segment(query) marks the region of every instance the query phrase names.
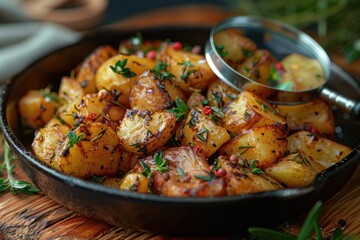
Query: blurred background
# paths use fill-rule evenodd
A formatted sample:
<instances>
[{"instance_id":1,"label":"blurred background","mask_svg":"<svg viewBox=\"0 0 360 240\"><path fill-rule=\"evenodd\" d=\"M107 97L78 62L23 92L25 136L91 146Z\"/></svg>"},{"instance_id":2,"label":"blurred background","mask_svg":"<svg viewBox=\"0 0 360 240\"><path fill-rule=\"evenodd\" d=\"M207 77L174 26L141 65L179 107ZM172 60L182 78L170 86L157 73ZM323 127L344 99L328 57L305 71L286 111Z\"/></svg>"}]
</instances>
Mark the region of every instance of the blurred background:
<instances>
[{"instance_id":1,"label":"blurred background","mask_svg":"<svg viewBox=\"0 0 360 240\"><path fill-rule=\"evenodd\" d=\"M210 15L209 10L213 11L216 16L211 19L215 22L222 17L247 14L265 16L281 20L296 26L304 30L312 36L343 65L349 65L355 62L359 63L360 49L360 25L358 21L358 15L360 11L360 0L293 0L290 5L289 0L210 0L206 1L182 0L154 0L150 1L136 0L127 1L117 0L0 0L0 69L13 62L7 60L12 53L9 49L13 47L14 43L19 44L36 35L41 41L41 49L45 52L77 40L81 32L104 26L113 25L117 23L124 23L117 26L120 27L133 26L131 20L138 18L143 20L145 26L149 20L158 24L165 24L170 22L163 18L164 13L171 12L173 22L196 24L201 20L201 15ZM54 31L47 30L45 35L41 35L44 24L56 23ZM5 76L0 72L0 80ZM52 30L54 26L45 25ZM12 72L5 77L11 76Z\"/></svg>"}]
</instances>

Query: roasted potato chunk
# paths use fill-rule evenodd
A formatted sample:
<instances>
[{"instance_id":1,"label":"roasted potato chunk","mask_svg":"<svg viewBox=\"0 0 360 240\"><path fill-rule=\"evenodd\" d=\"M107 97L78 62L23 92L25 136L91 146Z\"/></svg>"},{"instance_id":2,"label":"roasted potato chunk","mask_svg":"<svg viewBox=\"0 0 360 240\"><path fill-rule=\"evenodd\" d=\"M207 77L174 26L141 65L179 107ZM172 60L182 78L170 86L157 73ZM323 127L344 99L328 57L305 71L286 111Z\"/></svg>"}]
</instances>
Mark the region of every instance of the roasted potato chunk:
<instances>
[{"instance_id":1,"label":"roasted potato chunk","mask_svg":"<svg viewBox=\"0 0 360 240\"><path fill-rule=\"evenodd\" d=\"M234 161L230 161L228 157L220 156L217 160L217 166L223 168L226 172L225 178L227 183L227 195L237 195L241 194L258 192L276 190L284 188L277 181L272 178L268 176L258 169L256 171L250 168L248 164L244 164L240 161L239 163L238 159L234 164Z\"/></svg>"},{"instance_id":2,"label":"roasted potato chunk","mask_svg":"<svg viewBox=\"0 0 360 240\"><path fill-rule=\"evenodd\" d=\"M238 98L226 105L223 110L224 116L223 121L222 119L223 127L229 131L235 134L239 134L245 130L249 129L256 126L262 126L278 124L279 125L284 125L286 124L285 120L276 113L272 106L267 103L259 97L249 92L245 91L238 95Z\"/></svg>"},{"instance_id":3,"label":"roasted potato chunk","mask_svg":"<svg viewBox=\"0 0 360 240\"><path fill-rule=\"evenodd\" d=\"M67 135L67 133L70 129L67 125L56 124L49 127L42 128L35 132L35 137L32 143L32 149L36 157L50 166L55 154L55 150L60 147L60 146L65 139Z\"/></svg>"},{"instance_id":4,"label":"roasted potato chunk","mask_svg":"<svg viewBox=\"0 0 360 240\"><path fill-rule=\"evenodd\" d=\"M212 173L204 155L190 147L183 146L176 148L170 148L164 151L157 151L153 156L149 156L135 166L132 172L146 172L153 177L153 192L166 196L179 197L197 197L222 196L226 194L226 185L224 180L220 178L216 178L214 174Z\"/></svg>"},{"instance_id":5,"label":"roasted potato chunk","mask_svg":"<svg viewBox=\"0 0 360 240\"><path fill-rule=\"evenodd\" d=\"M250 164L253 160L257 160L257 167L263 169L269 166L282 157L285 153L287 149L287 140L286 138L287 134L281 126L275 125L267 125L269 126L255 127L237 136L226 143L219 149L220 154L230 156L236 154L240 159L245 160Z\"/></svg>"},{"instance_id":6,"label":"roasted potato chunk","mask_svg":"<svg viewBox=\"0 0 360 240\"><path fill-rule=\"evenodd\" d=\"M325 168L328 168L342 159L351 152L351 148L335 142L327 138L321 137L314 133L306 131L300 131L293 134L288 137L288 143L287 147L290 152L298 152L307 157L311 157L317 162Z\"/></svg>"},{"instance_id":7,"label":"roasted potato chunk","mask_svg":"<svg viewBox=\"0 0 360 240\"><path fill-rule=\"evenodd\" d=\"M181 51L175 51L172 47L168 47L163 51L162 61L167 64L167 71L174 75L173 81L185 92L190 93L195 89L204 90L208 85L210 83L216 79L216 75L212 71L208 65L206 61L204 56L197 54L189 52Z\"/></svg>"},{"instance_id":8,"label":"roasted potato chunk","mask_svg":"<svg viewBox=\"0 0 360 240\"><path fill-rule=\"evenodd\" d=\"M109 91L114 91L118 96L117 101L129 108L129 95L132 88L134 84L136 79L145 71L149 69L153 69L155 66L155 61L145 58L141 58L134 55L123 55L119 54L109 59L100 66L96 74L96 86L98 90L105 89Z\"/></svg>"},{"instance_id":9,"label":"roasted potato chunk","mask_svg":"<svg viewBox=\"0 0 360 240\"><path fill-rule=\"evenodd\" d=\"M51 163L52 166L57 169L66 174L81 178L87 178L92 175L103 176L111 176L118 173L119 163L121 152L120 142L116 134L116 132L106 125L95 121L94 123L86 124L80 126L73 131L68 132L67 137L63 142L60 148L55 151L55 155Z\"/></svg>"},{"instance_id":10,"label":"roasted potato chunk","mask_svg":"<svg viewBox=\"0 0 360 240\"><path fill-rule=\"evenodd\" d=\"M171 113L165 112L154 112L142 110L127 110L126 114L121 123L117 132L119 138L123 146L126 151L134 153L138 155L146 155L162 147L171 136L175 127L176 120L175 116Z\"/></svg>"},{"instance_id":11,"label":"roasted potato chunk","mask_svg":"<svg viewBox=\"0 0 360 240\"><path fill-rule=\"evenodd\" d=\"M208 116L196 109L192 109L188 114L187 117L181 125L179 131L182 131L178 135L183 145L195 146L199 146L202 150L205 156L208 157L214 153L226 142L230 139L230 136L224 128L214 123Z\"/></svg>"},{"instance_id":12,"label":"roasted potato chunk","mask_svg":"<svg viewBox=\"0 0 360 240\"><path fill-rule=\"evenodd\" d=\"M189 97L186 103L186 104L189 108L198 107L198 108L202 107L208 103L208 101L205 97L204 95L203 95L199 92L198 91L194 91Z\"/></svg>"},{"instance_id":13,"label":"roasted potato chunk","mask_svg":"<svg viewBox=\"0 0 360 240\"><path fill-rule=\"evenodd\" d=\"M64 77L61 79L60 86L58 92L58 98L62 101L66 103L74 101L75 99L82 98L85 94L83 89L77 81L72 79L69 77Z\"/></svg>"},{"instance_id":14,"label":"roasted potato chunk","mask_svg":"<svg viewBox=\"0 0 360 240\"><path fill-rule=\"evenodd\" d=\"M268 79L271 73L271 65L275 63L275 59L268 50L256 50L253 55L245 60L241 65L237 66L236 70L243 75L255 81L265 85L269 85Z\"/></svg>"},{"instance_id":15,"label":"roasted potato chunk","mask_svg":"<svg viewBox=\"0 0 360 240\"><path fill-rule=\"evenodd\" d=\"M46 123L52 118L56 111L58 106L59 106L59 102L57 98L57 94L50 92L50 89L44 89L40 90L31 90L26 93L23 97L21 97L18 103L18 107L21 118L22 118L27 126L35 130L45 126Z\"/></svg>"},{"instance_id":16,"label":"roasted potato chunk","mask_svg":"<svg viewBox=\"0 0 360 240\"><path fill-rule=\"evenodd\" d=\"M207 98L209 102L209 105L214 106L219 108L223 108L225 104L235 99L237 99L238 92L222 81L218 79L216 81L212 82L209 86L207 90Z\"/></svg>"},{"instance_id":17,"label":"roasted potato chunk","mask_svg":"<svg viewBox=\"0 0 360 240\"><path fill-rule=\"evenodd\" d=\"M108 59L116 55L118 53L117 52L113 47L105 45L106 46L101 46L94 50L84 61L80 66L76 77L76 80L84 90L85 93L95 93L97 89L96 88L95 79L96 73L100 66Z\"/></svg>"},{"instance_id":18,"label":"roasted potato chunk","mask_svg":"<svg viewBox=\"0 0 360 240\"><path fill-rule=\"evenodd\" d=\"M144 110L154 111L167 109L171 107L177 96L186 102L186 97L182 90L178 87L173 84L170 80L166 79L160 79L157 74L148 70L141 75L136 81L132 89L131 90L129 100L131 109Z\"/></svg>"},{"instance_id":19,"label":"roasted potato chunk","mask_svg":"<svg viewBox=\"0 0 360 240\"><path fill-rule=\"evenodd\" d=\"M282 158L277 162L273 164L265 169L265 173L284 185L288 187L303 187L309 185L314 179L317 173L323 170L323 167L316 162L310 157L306 157L298 153L294 153Z\"/></svg>"},{"instance_id":20,"label":"roasted potato chunk","mask_svg":"<svg viewBox=\"0 0 360 240\"><path fill-rule=\"evenodd\" d=\"M305 130L310 131L317 132L321 134L332 135L335 133L335 127L334 116L332 111L330 107L325 101L318 98L308 103L296 105L289 106L283 105L277 105L275 108L279 115L284 117L288 125L290 131Z\"/></svg>"},{"instance_id":21,"label":"roasted potato chunk","mask_svg":"<svg viewBox=\"0 0 360 240\"><path fill-rule=\"evenodd\" d=\"M142 174L140 173L134 172L130 172L122 179L119 189L122 190L131 191L135 191L141 193L150 193L151 191L150 186L149 188L150 180Z\"/></svg>"},{"instance_id":22,"label":"roasted potato chunk","mask_svg":"<svg viewBox=\"0 0 360 240\"><path fill-rule=\"evenodd\" d=\"M223 56L224 60L230 64L231 66L235 67L235 65L244 61L248 57L252 56L257 47L254 41L244 36L240 30L233 28L229 29L223 30L214 35L214 42L217 47L219 54Z\"/></svg>"},{"instance_id":23,"label":"roasted potato chunk","mask_svg":"<svg viewBox=\"0 0 360 240\"><path fill-rule=\"evenodd\" d=\"M293 84L291 90L298 90L302 91L304 90L315 89L323 85L325 81L322 69L320 64L317 60L311 59L302 55L294 53L288 56L281 61L284 67L285 72L282 77L282 82L284 83L289 82Z\"/></svg>"}]
</instances>

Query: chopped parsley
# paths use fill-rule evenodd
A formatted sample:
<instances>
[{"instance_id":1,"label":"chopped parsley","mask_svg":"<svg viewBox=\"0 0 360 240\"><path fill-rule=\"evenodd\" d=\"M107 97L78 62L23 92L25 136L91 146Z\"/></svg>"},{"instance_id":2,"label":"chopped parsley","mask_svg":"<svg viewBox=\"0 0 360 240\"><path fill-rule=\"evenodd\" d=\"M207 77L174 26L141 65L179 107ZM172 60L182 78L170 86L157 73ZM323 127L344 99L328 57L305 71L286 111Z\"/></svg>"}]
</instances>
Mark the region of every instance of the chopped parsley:
<instances>
[{"instance_id":1,"label":"chopped parsley","mask_svg":"<svg viewBox=\"0 0 360 240\"><path fill-rule=\"evenodd\" d=\"M251 168L250 172L256 174L261 175L259 174L264 174L264 171L260 169L256 166L257 161L258 162L257 160L253 160L251 163Z\"/></svg>"}]
</instances>

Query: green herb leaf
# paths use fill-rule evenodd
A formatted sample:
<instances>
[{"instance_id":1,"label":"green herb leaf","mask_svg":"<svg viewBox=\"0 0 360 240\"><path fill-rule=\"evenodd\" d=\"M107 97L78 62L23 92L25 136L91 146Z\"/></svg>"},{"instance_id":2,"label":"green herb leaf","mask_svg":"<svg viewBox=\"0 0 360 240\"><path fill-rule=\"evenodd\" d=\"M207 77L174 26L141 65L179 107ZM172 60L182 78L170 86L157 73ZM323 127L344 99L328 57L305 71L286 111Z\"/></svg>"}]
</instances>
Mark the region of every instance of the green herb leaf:
<instances>
[{"instance_id":1,"label":"green herb leaf","mask_svg":"<svg viewBox=\"0 0 360 240\"><path fill-rule=\"evenodd\" d=\"M178 172L181 178L184 178L185 177L185 173L182 168L178 166L177 169Z\"/></svg>"},{"instance_id":2,"label":"green herb leaf","mask_svg":"<svg viewBox=\"0 0 360 240\"><path fill-rule=\"evenodd\" d=\"M140 162L141 166L143 167L143 171L140 173L143 174L145 177L150 178L152 174L151 173L151 169L145 162L141 161Z\"/></svg>"},{"instance_id":3,"label":"green herb leaf","mask_svg":"<svg viewBox=\"0 0 360 240\"><path fill-rule=\"evenodd\" d=\"M202 130L198 132L194 135L203 142L207 142L208 136L208 131L209 133L208 129L204 128L205 129L200 129Z\"/></svg>"},{"instance_id":4,"label":"green herb leaf","mask_svg":"<svg viewBox=\"0 0 360 240\"><path fill-rule=\"evenodd\" d=\"M228 55L228 51L226 51L223 45L217 45L215 42L215 48L219 55L223 58L227 56Z\"/></svg>"},{"instance_id":5,"label":"green herb leaf","mask_svg":"<svg viewBox=\"0 0 360 240\"><path fill-rule=\"evenodd\" d=\"M66 148L67 150L71 148L75 145L79 143L82 139L83 135L83 133L80 133L80 134L76 136L75 132L73 131L69 131L67 135L68 139L69 137L69 142L67 148Z\"/></svg>"},{"instance_id":6,"label":"green herb leaf","mask_svg":"<svg viewBox=\"0 0 360 240\"><path fill-rule=\"evenodd\" d=\"M11 165L12 160L13 161L14 157L11 153L11 151L9 146L4 140L4 162L6 167L7 173L7 179L0 178L0 192L3 192L8 189L14 194L19 194L17 193L31 195L32 195L37 193L41 191L35 187L30 183L22 180L18 180L13 177L13 170L15 166L16 165Z\"/></svg>"},{"instance_id":7,"label":"green herb leaf","mask_svg":"<svg viewBox=\"0 0 360 240\"><path fill-rule=\"evenodd\" d=\"M111 70L115 73L120 74L125 77L128 78L135 77L136 75L136 73L131 71L130 68L125 67L128 59L127 58L123 60L118 60L115 64L115 66L110 66Z\"/></svg>"},{"instance_id":8,"label":"green herb leaf","mask_svg":"<svg viewBox=\"0 0 360 240\"><path fill-rule=\"evenodd\" d=\"M52 86L50 85L43 89L40 89L40 94L41 94L43 98L47 99L53 102L59 102L58 96L56 92L51 92L51 90Z\"/></svg>"},{"instance_id":9,"label":"green herb leaf","mask_svg":"<svg viewBox=\"0 0 360 240\"><path fill-rule=\"evenodd\" d=\"M165 158L165 160L162 156L162 152L163 151L159 150L155 153L154 158L154 159L156 166L155 170L159 171L159 172L163 173L170 170L169 169L167 166L167 165L169 161L169 160Z\"/></svg>"},{"instance_id":10,"label":"green herb leaf","mask_svg":"<svg viewBox=\"0 0 360 240\"><path fill-rule=\"evenodd\" d=\"M320 216L320 215L322 208L322 203L321 201L317 201L309 213L306 219L305 220L297 239L298 240L307 240L311 235L313 231L314 227L314 223L318 223Z\"/></svg>"},{"instance_id":11,"label":"green herb leaf","mask_svg":"<svg viewBox=\"0 0 360 240\"><path fill-rule=\"evenodd\" d=\"M263 170L259 169L256 165L257 161L258 162L257 160L253 160L251 163L251 168L250 172L256 174L260 175L261 174L265 174Z\"/></svg>"},{"instance_id":12,"label":"green herb leaf","mask_svg":"<svg viewBox=\"0 0 360 240\"><path fill-rule=\"evenodd\" d=\"M261 239L266 240L295 240L297 239L296 236L293 236L279 231L263 228L252 227L247 230L251 233L251 234Z\"/></svg>"},{"instance_id":13,"label":"green herb leaf","mask_svg":"<svg viewBox=\"0 0 360 240\"><path fill-rule=\"evenodd\" d=\"M91 181L95 183L100 184L105 180L105 177L101 176L98 176L93 174L92 176L91 174Z\"/></svg>"},{"instance_id":14,"label":"green herb leaf","mask_svg":"<svg viewBox=\"0 0 360 240\"><path fill-rule=\"evenodd\" d=\"M188 76L189 77L191 73L196 72L193 70L189 70L191 69L189 68L194 66L194 64L187 60L182 61L184 62L178 63L178 65L182 65L185 67L182 69L183 73L180 77L186 84L188 80Z\"/></svg>"},{"instance_id":15,"label":"green herb leaf","mask_svg":"<svg viewBox=\"0 0 360 240\"><path fill-rule=\"evenodd\" d=\"M176 101L175 99L176 105L177 107L167 111L174 114L175 116L177 121L181 121L187 114L189 110L187 106L180 97L176 97Z\"/></svg>"},{"instance_id":16,"label":"green herb leaf","mask_svg":"<svg viewBox=\"0 0 360 240\"><path fill-rule=\"evenodd\" d=\"M194 174L194 177L205 181L210 181L216 178L216 176L211 172L206 172L207 175L202 175Z\"/></svg>"},{"instance_id":17,"label":"green herb leaf","mask_svg":"<svg viewBox=\"0 0 360 240\"><path fill-rule=\"evenodd\" d=\"M167 69L168 65L165 63L161 61L159 61L152 71L156 76L159 80L163 81L165 79L173 80L175 76L171 73L167 71Z\"/></svg>"}]
</instances>

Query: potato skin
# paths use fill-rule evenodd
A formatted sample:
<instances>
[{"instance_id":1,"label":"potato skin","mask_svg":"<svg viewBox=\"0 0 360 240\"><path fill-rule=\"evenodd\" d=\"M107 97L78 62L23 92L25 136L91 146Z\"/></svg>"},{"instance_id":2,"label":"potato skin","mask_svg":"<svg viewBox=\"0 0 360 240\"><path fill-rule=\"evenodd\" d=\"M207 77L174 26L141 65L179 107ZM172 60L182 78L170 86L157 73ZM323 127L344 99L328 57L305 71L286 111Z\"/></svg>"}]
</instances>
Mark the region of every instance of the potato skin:
<instances>
[{"instance_id":1,"label":"potato skin","mask_svg":"<svg viewBox=\"0 0 360 240\"><path fill-rule=\"evenodd\" d=\"M279 126L275 125L269 125L267 126L259 127L255 127L237 136L226 143L219 149L220 155L232 156L230 155L236 154L240 159L245 160L250 164L253 160L257 160L257 167L263 169L269 166L276 161L282 157L285 153L287 149L286 131Z\"/></svg>"},{"instance_id":2,"label":"potato skin","mask_svg":"<svg viewBox=\"0 0 360 240\"><path fill-rule=\"evenodd\" d=\"M74 101L75 99L82 98L85 94L84 90L83 89L77 81L66 76L61 79L60 86L58 92L58 97L61 101L66 103Z\"/></svg>"},{"instance_id":3,"label":"potato skin","mask_svg":"<svg viewBox=\"0 0 360 240\"><path fill-rule=\"evenodd\" d=\"M82 63L79 68L76 78L76 80L84 90L85 93L95 93L97 89L96 90L96 86L95 79L96 73L100 66L108 59L116 55L118 53L117 52L113 47L106 45L99 47L92 52Z\"/></svg>"},{"instance_id":4,"label":"potato skin","mask_svg":"<svg viewBox=\"0 0 360 240\"><path fill-rule=\"evenodd\" d=\"M180 98L184 101L186 101L186 97L182 90L178 87L173 84L170 80L166 79L160 80L158 76L153 72L147 70L142 74L138 77L134 85L131 90L129 98L130 104L131 109L144 110L155 111L160 110L164 110L168 109L174 105L172 104L178 96Z\"/></svg>"},{"instance_id":5,"label":"potato skin","mask_svg":"<svg viewBox=\"0 0 360 240\"><path fill-rule=\"evenodd\" d=\"M320 136L314 133L302 130L304 131L299 131L289 136L288 139L287 149L291 152L298 152L305 156L305 157L312 158L318 163L324 167L324 168L328 168L342 159L351 152L351 148L335 142L329 139Z\"/></svg>"},{"instance_id":6,"label":"potato skin","mask_svg":"<svg viewBox=\"0 0 360 240\"><path fill-rule=\"evenodd\" d=\"M140 173L137 173L131 172L127 174L126 174L124 178L122 180L119 187L120 190L131 191L135 191L141 193L150 193L151 191L150 186L149 188L150 181L149 179Z\"/></svg>"},{"instance_id":7,"label":"potato skin","mask_svg":"<svg viewBox=\"0 0 360 240\"><path fill-rule=\"evenodd\" d=\"M167 64L168 64L167 71L174 75L174 83L178 86L184 91L191 94L193 88L194 89L203 90L213 81L217 78L208 65L206 61L204 56L197 54L189 52L181 51L177 51L170 47L166 47L162 54L162 61ZM187 64L192 66L188 67L186 66Z\"/></svg>"},{"instance_id":8,"label":"potato skin","mask_svg":"<svg viewBox=\"0 0 360 240\"><path fill-rule=\"evenodd\" d=\"M241 194L258 192L276 190L284 188L276 180L270 177L265 174L260 174L252 173L250 168L243 165L242 162L232 163L229 158L224 156L220 156L217 160L218 166L222 168L227 172L225 177L227 184L227 195L237 195Z\"/></svg>"},{"instance_id":9,"label":"potato skin","mask_svg":"<svg viewBox=\"0 0 360 240\"><path fill-rule=\"evenodd\" d=\"M36 157L43 162L51 166L52 159L54 156L56 149L60 147L61 143L65 140L67 132L71 129L66 125L59 124L55 124L48 127L42 128L36 131L35 136L32 143L32 149Z\"/></svg>"},{"instance_id":10,"label":"potato skin","mask_svg":"<svg viewBox=\"0 0 360 240\"><path fill-rule=\"evenodd\" d=\"M271 70L271 65L275 63L275 59L271 54L269 51L260 49L261 50L256 50L253 55L245 60L241 65L237 66L236 70L243 75L255 81L265 85L269 85L268 79L271 73L270 68Z\"/></svg>"},{"instance_id":11,"label":"potato skin","mask_svg":"<svg viewBox=\"0 0 360 240\"><path fill-rule=\"evenodd\" d=\"M226 184L223 178L215 178L205 181L195 176L209 176L210 168L206 160L205 156L201 153L188 146L182 146L174 148L169 148L162 152L163 159L168 161L167 165L168 171L162 173L156 169L156 164L154 160L154 155L146 157L143 162L148 165L151 170L153 181L153 192L161 195L175 197L200 197L223 196L226 194ZM133 172L139 173L144 170L141 164L139 163L134 167ZM184 176L180 176L179 168L183 171Z\"/></svg>"},{"instance_id":12,"label":"potato skin","mask_svg":"<svg viewBox=\"0 0 360 240\"><path fill-rule=\"evenodd\" d=\"M23 96L22 96L18 102L18 107L20 115L23 119L26 125L31 128L35 130L45 126L46 123L52 118L56 111L59 103L48 97L43 95L41 90L30 90Z\"/></svg>"},{"instance_id":13,"label":"potato skin","mask_svg":"<svg viewBox=\"0 0 360 240\"><path fill-rule=\"evenodd\" d=\"M323 170L323 167L321 166L311 158L303 156L298 153L294 153L282 158L277 162L273 164L265 169L265 173L286 186L291 188L296 187L303 187L309 185L314 179L317 173Z\"/></svg>"},{"instance_id":14,"label":"potato skin","mask_svg":"<svg viewBox=\"0 0 360 240\"><path fill-rule=\"evenodd\" d=\"M69 136L64 141L61 147L57 149L51 164L53 167L66 174L81 178L87 178L94 174L98 176L112 176L118 173L119 163L121 152L120 142L114 130L112 130L109 126L95 121L94 123L86 124L80 126L73 131L77 137L81 134L83 134L82 140L70 147Z\"/></svg>"},{"instance_id":15,"label":"potato skin","mask_svg":"<svg viewBox=\"0 0 360 240\"><path fill-rule=\"evenodd\" d=\"M214 42L216 46L223 46L225 55L223 58L232 66L235 67L239 63L243 62L247 57L251 56L254 51L255 51L257 47L255 43L250 39L244 36L241 31L237 29L232 28L230 29L222 30L214 35Z\"/></svg>"},{"instance_id":16,"label":"potato skin","mask_svg":"<svg viewBox=\"0 0 360 240\"><path fill-rule=\"evenodd\" d=\"M263 126L276 124L286 126L286 121L275 112L272 106L259 97L249 92L245 91L238 95L237 99L233 101L228 103L223 109L224 117L222 121L223 127L229 131L235 134L239 134L246 130L256 126L258 127Z\"/></svg>"},{"instance_id":17,"label":"potato skin","mask_svg":"<svg viewBox=\"0 0 360 240\"><path fill-rule=\"evenodd\" d=\"M176 118L172 113L164 112L154 112L142 110L130 110L128 109L118 129L117 134L121 142L123 147L126 151L134 153L138 155L146 155L153 152L163 146L166 142L171 136L175 127L176 122Z\"/></svg>"},{"instance_id":18,"label":"potato skin","mask_svg":"<svg viewBox=\"0 0 360 240\"><path fill-rule=\"evenodd\" d=\"M207 98L209 101L209 105L220 108L223 108L225 104L235 99L237 99L238 92L222 81L218 79L216 80L210 84L207 90Z\"/></svg>"},{"instance_id":19,"label":"potato skin","mask_svg":"<svg viewBox=\"0 0 360 240\"><path fill-rule=\"evenodd\" d=\"M335 132L335 125L334 116L332 111L329 105L323 100L318 98L308 103L290 106L282 105L277 105L275 108L279 115L284 117L286 121L290 131L293 132L300 130L304 130L317 132L321 134L328 135L333 135Z\"/></svg>"},{"instance_id":20,"label":"potato skin","mask_svg":"<svg viewBox=\"0 0 360 240\"><path fill-rule=\"evenodd\" d=\"M209 117L198 110L192 109L188 114L186 118L180 128L181 133L178 133L179 138L181 138L181 143L184 145L195 146L199 146L202 150L205 156L209 157L213 154L226 142L230 139L230 136L224 128L215 124Z\"/></svg>"},{"instance_id":21,"label":"potato skin","mask_svg":"<svg viewBox=\"0 0 360 240\"><path fill-rule=\"evenodd\" d=\"M109 59L102 64L99 68L96 74L96 86L98 90L106 89L109 91L113 91L117 93L118 97L117 101L122 104L128 107L130 106L129 102L129 98L130 92L137 78L145 71L149 69L153 69L155 66L155 61L145 58L141 58L134 55L125 55L119 54ZM129 70L133 72L137 75L133 77L126 77L121 74L114 72L109 66L115 66L117 61L124 61L126 58L127 60L125 67L131 69Z\"/></svg>"}]
</instances>

